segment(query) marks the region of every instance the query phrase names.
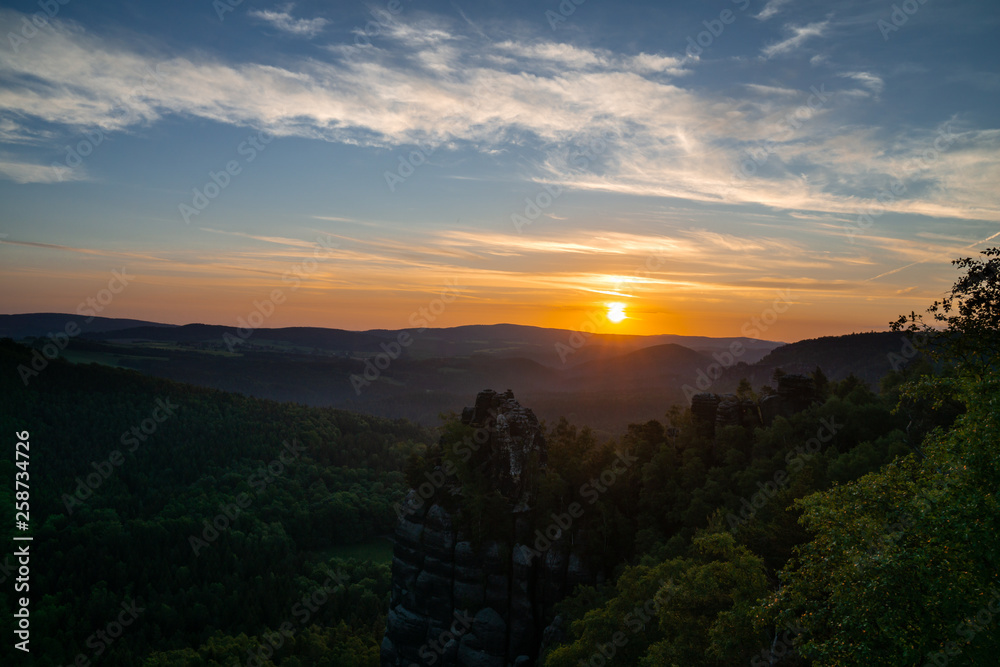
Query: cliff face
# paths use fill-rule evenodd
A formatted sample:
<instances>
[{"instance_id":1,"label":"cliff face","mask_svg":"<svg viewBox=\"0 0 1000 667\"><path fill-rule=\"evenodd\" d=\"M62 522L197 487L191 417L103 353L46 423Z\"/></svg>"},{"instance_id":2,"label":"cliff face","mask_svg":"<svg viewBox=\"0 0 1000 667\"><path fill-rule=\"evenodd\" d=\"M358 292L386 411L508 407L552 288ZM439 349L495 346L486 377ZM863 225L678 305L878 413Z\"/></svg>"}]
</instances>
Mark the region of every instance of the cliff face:
<instances>
[{"instance_id":1,"label":"cliff face","mask_svg":"<svg viewBox=\"0 0 1000 667\"><path fill-rule=\"evenodd\" d=\"M481 453L482 468L506 501L513 528L508 536L475 544L456 525L455 517L441 505L433 502L423 484L407 496L395 534L391 602L381 653L382 667L409 667L413 664L424 665L501 667L534 665L551 619L553 605L571 592L578 583L594 584L597 575L581 556L581 536L569 526L535 531L532 490L546 460L544 436L533 412L520 406L510 392L483 391L478 395L474 406L463 411L462 422L476 429L474 438L463 446ZM447 467L428 475L428 482L448 495L461 497L462 486Z\"/></svg>"},{"instance_id":2,"label":"cliff face","mask_svg":"<svg viewBox=\"0 0 1000 667\"><path fill-rule=\"evenodd\" d=\"M531 500L530 493L537 475L545 466L547 459L544 437L537 419L532 411L523 407L515 400L511 391L500 394L490 390L478 393L474 407L463 409L462 423L476 428L481 438L487 438L488 477L496 482L502 495L515 502L515 512L530 509ZM537 468L529 465L533 458L537 461Z\"/></svg>"}]
</instances>

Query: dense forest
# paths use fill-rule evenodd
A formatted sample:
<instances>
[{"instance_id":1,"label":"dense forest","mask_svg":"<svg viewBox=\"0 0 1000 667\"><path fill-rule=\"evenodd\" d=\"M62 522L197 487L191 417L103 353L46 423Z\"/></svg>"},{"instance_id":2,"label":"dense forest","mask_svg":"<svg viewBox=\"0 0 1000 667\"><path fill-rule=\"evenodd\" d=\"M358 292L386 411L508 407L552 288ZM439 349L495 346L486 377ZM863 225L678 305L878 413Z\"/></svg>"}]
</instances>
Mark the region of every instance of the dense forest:
<instances>
[{"instance_id":1,"label":"dense forest","mask_svg":"<svg viewBox=\"0 0 1000 667\"><path fill-rule=\"evenodd\" d=\"M931 324L914 313L892 324L900 337L899 350L884 357L891 370L875 389L853 376L832 383L818 367L812 373L812 405L763 427L726 426L709 435L692 420L692 410L673 407L665 420L632 425L624 438L601 443L590 432L560 421L548 433L548 467L538 481L534 528L542 533L574 505L588 507L573 526L584 530L591 557L605 568L604 584L580 588L556 607L561 640L543 647L546 667L586 665L853 665L994 664L1000 636L992 620L1000 610L998 514L995 500L1000 418L996 356L1000 349L1000 250L990 250L986 261L967 259L955 262L967 271L947 298L930 306ZM474 539L504 540L512 519L498 492L480 472L483 463L455 446L471 437L468 428L453 423L424 459L410 461L407 474L412 486L438 468L457 470L465 492L460 502L440 491L435 501L459 513L461 524ZM745 399L774 391L744 381L738 391ZM614 463L622 451L635 461L623 471Z\"/></svg>"},{"instance_id":2,"label":"dense forest","mask_svg":"<svg viewBox=\"0 0 1000 667\"><path fill-rule=\"evenodd\" d=\"M948 296L930 306L931 323L913 313L892 324L908 338L893 362L922 357L886 377L878 395L849 380L827 386L826 397L802 413L751 435L736 430L719 435L712 459L707 444L681 438L676 446L654 446L656 426L634 430L634 447L652 452L636 486L614 487L633 498L619 498L616 508L631 502L638 512L616 515L615 532L635 532L635 549L606 586L582 590L561 605L569 631L566 642L550 651L543 664L552 667L575 665L982 665L995 664L1000 641L995 615L1000 611L1000 514L995 493L1000 482L1000 380L996 361L1000 346L1000 249L990 249L983 260L968 258L954 262L964 273Z\"/></svg>"},{"instance_id":3,"label":"dense forest","mask_svg":"<svg viewBox=\"0 0 1000 667\"><path fill-rule=\"evenodd\" d=\"M1000 612L1000 513L995 496L1000 480L1000 383L995 362L1000 343L1000 251L990 250L985 260L959 260L965 274L947 297L931 306L929 325L914 313L893 324L902 339L899 359L885 359L892 370L876 388L853 376L832 382L816 367L812 405L763 427L727 426L708 436L695 425L690 408L674 405L661 420L632 425L621 438L601 441L589 429L561 420L547 428L548 463L537 479L535 518L540 529L575 502L588 503L580 525L587 530L587 549L604 570L603 584L581 588L557 605L559 636L546 647L543 665L897 665L994 664L1000 640L995 613ZM25 390L16 368L31 363L32 350L7 340L0 343L0 385L4 394L3 433L31 432L32 611L35 663L131 665L377 665L390 590L388 560L343 558L337 548L389 534L405 491L442 465L454 465L466 493L435 500L450 504L475 540L505 532L510 518L472 461L449 458L470 430L451 414L436 433L411 424L327 409L272 402L169 382L118 369L53 361ZM106 635L124 607L134 615L115 640ZM8 560L0 597L8 610L13 607ZM772 390L746 382L739 391L750 398ZM615 480L595 491L593 481L616 469ZM5 456L2 473L10 480L19 469ZM13 506L13 488L5 484L0 501ZM623 470L614 463L624 451L632 462Z\"/></svg>"},{"instance_id":4,"label":"dense forest","mask_svg":"<svg viewBox=\"0 0 1000 667\"><path fill-rule=\"evenodd\" d=\"M0 383L5 404L0 419L4 433L29 432L32 554L31 609L34 665L66 665L82 658L108 665L196 664L190 646L210 657L236 656L241 665L258 653L258 646L282 643L283 655L326 656L327 664L377 664L376 637L383 630L389 564L329 558L333 547L375 540L390 533L396 517L392 506L405 492L403 465L413 451L429 442L430 433L411 423L262 400L145 377L136 372L53 361L25 389L16 368L31 363L31 351L8 340L0 343ZM143 610L114 642L101 633L131 604ZM0 595L5 609L12 609L13 556L7 556ZM2 461L4 479L13 480L17 469L12 453ZM4 484L0 497L5 507L14 507L13 484ZM9 545L13 521L3 531ZM287 622L292 630L274 636Z\"/></svg>"}]
</instances>

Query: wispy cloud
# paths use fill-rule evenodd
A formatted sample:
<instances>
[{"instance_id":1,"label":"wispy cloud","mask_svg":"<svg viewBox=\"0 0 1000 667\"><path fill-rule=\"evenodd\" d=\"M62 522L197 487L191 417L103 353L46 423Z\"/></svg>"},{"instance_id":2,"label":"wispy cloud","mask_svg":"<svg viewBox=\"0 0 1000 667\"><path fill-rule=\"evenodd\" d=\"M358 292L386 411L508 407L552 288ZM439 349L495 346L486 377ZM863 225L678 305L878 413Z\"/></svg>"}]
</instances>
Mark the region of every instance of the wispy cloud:
<instances>
[{"instance_id":1,"label":"wispy cloud","mask_svg":"<svg viewBox=\"0 0 1000 667\"><path fill-rule=\"evenodd\" d=\"M823 21L808 24L803 26L785 26L792 33L789 37L781 41L766 46L761 50L765 57L770 58L779 55L783 55L793 51L800 47L810 38L823 36L829 25L829 21Z\"/></svg>"},{"instance_id":2,"label":"wispy cloud","mask_svg":"<svg viewBox=\"0 0 1000 667\"><path fill-rule=\"evenodd\" d=\"M882 78L869 72L847 72L839 75L839 76L855 80L868 89L876 96L882 93L884 89L884 82Z\"/></svg>"},{"instance_id":3,"label":"wispy cloud","mask_svg":"<svg viewBox=\"0 0 1000 667\"><path fill-rule=\"evenodd\" d=\"M465 23L421 18L416 25L395 21L380 38L394 50L341 45L323 50L326 60L316 56L274 64L227 62L201 54L180 54L157 60L109 40L64 28L57 19L23 48L20 58L0 50L0 106L20 121L15 131L23 135L28 127L100 128L112 131L155 122L170 115L189 115L228 124L264 128L278 136L304 137L363 146L392 147L409 144L472 148L487 155L529 142L546 148L538 163L524 168L519 177L558 183L577 189L732 204L760 204L777 209L849 214L875 201L874 177L896 174L900 164L920 157L935 140L934 128L877 127L856 122L859 113L885 85L876 73L855 70L822 84L839 94L815 109L807 106L812 91L773 86L773 77L744 85L754 95L741 99L683 82L698 63L660 54L627 55L542 38L491 43L469 32ZM884 205L886 210L929 216L1000 220L1000 131L968 128L919 175L923 187ZM19 182L51 182L58 179L51 168L8 157L0 172ZM791 51L811 37L826 34L827 21L793 29L791 38L767 48L772 55ZM584 170L574 164L573 152L600 136L608 148ZM735 171L766 141L770 151L758 174L735 179ZM135 91L127 118L112 113L117 100ZM143 73L154 67L159 74L157 86L142 88ZM854 86L835 91L838 81Z\"/></svg>"},{"instance_id":4,"label":"wispy cloud","mask_svg":"<svg viewBox=\"0 0 1000 667\"><path fill-rule=\"evenodd\" d=\"M304 248L316 248L316 242L285 237L281 237L257 235L241 232L227 231L203 227L199 230L211 233L242 237L267 243L291 247Z\"/></svg>"},{"instance_id":5,"label":"wispy cloud","mask_svg":"<svg viewBox=\"0 0 1000 667\"><path fill-rule=\"evenodd\" d=\"M106 249L95 249L40 242L4 239L3 243L23 247L77 253L87 255L120 259L129 259L159 262L169 261L151 254L139 252L125 252Z\"/></svg>"},{"instance_id":6,"label":"wispy cloud","mask_svg":"<svg viewBox=\"0 0 1000 667\"><path fill-rule=\"evenodd\" d=\"M57 165L50 166L13 159L0 159L0 176L19 184L38 183L46 184L67 181L73 181L86 180L86 175L82 168L72 169L65 166Z\"/></svg>"},{"instance_id":7,"label":"wispy cloud","mask_svg":"<svg viewBox=\"0 0 1000 667\"><path fill-rule=\"evenodd\" d=\"M783 6L789 4L792 0L769 0L763 9L756 15L753 17L759 20L766 20L777 14Z\"/></svg>"},{"instance_id":8,"label":"wispy cloud","mask_svg":"<svg viewBox=\"0 0 1000 667\"><path fill-rule=\"evenodd\" d=\"M548 62L576 69L581 69L608 63L602 54L589 49L579 48L570 44L554 42L526 43L508 40L496 44L496 48L503 53L525 60Z\"/></svg>"},{"instance_id":9,"label":"wispy cloud","mask_svg":"<svg viewBox=\"0 0 1000 667\"><path fill-rule=\"evenodd\" d=\"M295 5L287 5L279 11L271 10L253 10L249 12L250 16L262 20L278 30L294 35L308 38L312 38L320 34L328 22L325 18L303 19L295 18L290 14Z\"/></svg>"},{"instance_id":10,"label":"wispy cloud","mask_svg":"<svg viewBox=\"0 0 1000 667\"><path fill-rule=\"evenodd\" d=\"M770 96L778 95L788 97L801 97L801 91L789 88L758 84L743 84L744 87L754 92Z\"/></svg>"}]
</instances>

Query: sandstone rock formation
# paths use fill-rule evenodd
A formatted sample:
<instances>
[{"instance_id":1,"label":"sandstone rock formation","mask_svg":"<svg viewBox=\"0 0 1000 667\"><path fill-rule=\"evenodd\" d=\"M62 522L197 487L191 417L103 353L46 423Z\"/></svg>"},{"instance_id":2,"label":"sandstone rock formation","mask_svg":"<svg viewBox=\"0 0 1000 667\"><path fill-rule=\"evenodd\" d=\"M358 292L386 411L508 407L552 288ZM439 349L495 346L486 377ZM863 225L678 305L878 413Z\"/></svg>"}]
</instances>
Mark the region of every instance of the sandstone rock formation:
<instances>
[{"instance_id":1,"label":"sandstone rock formation","mask_svg":"<svg viewBox=\"0 0 1000 667\"><path fill-rule=\"evenodd\" d=\"M558 632L550 627L554 604L569 594L578 583L594 584L598 574L583 556L581 531L573 526L546 531L551 539L533 528L532 488L546 459L545 444L540 425L532 412L519 405L510 391L502 394L489 390L479 393L474 406L463 410L462 422L476 428L487 475L506 500L513 527L509 535L475 544L459 527L451 513L432 499L426 502L412 490L403 505L408 508L396 526L390 609L381 650L382 667L409 667L414 663L421 665L502 667L535 665L544 637L554 637ZM452 477L441 484L460 497L461 485Z\"/></svg>"},{"instance_id":2,"label":"sandstone rock formation","mask_svg":"<svg viewBox=\"0 0 1000 667\"><path fill-rule=\"evenodd\" d=\"M815 398L815 386L812 378L804 375L796 374L787 374L779 379L777 391L784 406L792 413L798 412L808 407Z\"/></svg>"},{"instance_id":3,"label":"sandstone rock formation","mask_svg":"<svg viewBox=\"0 0 1000 667\"><path fill-rule=\"evenodd\" d=\"M691 408L694 425L700 434L705 437L714 437L716 429L728 426L742 426L750 428L759 425L770 425L777 416L781 415L787 417L808 407L815 398L815 389L813 379L807 376L795 374L788 374L779 378L777 393L763 398L758 403L748 399L742 400L732 394L721 395L709 393L696 394L692 397Z\"/></svg>"},{"instance_id":4,"label":"sandstone rock formation","mask_svg":"<svg viewBox=\"0 0 1000 667\"><path fill-rule=\"evenodd\" d=\"M714 437L715 431L717 409L721 401L720 397L717 394L705 393L693 395L691 407L693 423L700 436L707 437Z\"/></svg>"},{"instance_id":5,"label":"sandstone rock formation","mask_svg":"<svg viewBox=\"0 0 1000 667\"><path fill-rule=\"evenodd\" d=\"M540 467L544 467L546 460L545 442L538 420L532 411L521 406L515 399L511 391L500 394L492 390L486 390L478 393L474 407L463 409L462 423L489 431L489 440L487 450L489 454L489 467L487 474L491 480L495 480L501 493L523 508L530 506L530 491L537 471L527 467L534 454Z\"/></svg>"},{"instance_id":6,"label":"sandstone rock formation","mask_svg":"<svg viewBox=\"0 0 1000 667\"><path fill-rule=\"evenodd\" d=\"M738 397L733 394L726 394L722 396L717 408L715 419L716 428L722 428L728 426L740 426L742 423L742 403Z\"/></svg>"}]
</instances>

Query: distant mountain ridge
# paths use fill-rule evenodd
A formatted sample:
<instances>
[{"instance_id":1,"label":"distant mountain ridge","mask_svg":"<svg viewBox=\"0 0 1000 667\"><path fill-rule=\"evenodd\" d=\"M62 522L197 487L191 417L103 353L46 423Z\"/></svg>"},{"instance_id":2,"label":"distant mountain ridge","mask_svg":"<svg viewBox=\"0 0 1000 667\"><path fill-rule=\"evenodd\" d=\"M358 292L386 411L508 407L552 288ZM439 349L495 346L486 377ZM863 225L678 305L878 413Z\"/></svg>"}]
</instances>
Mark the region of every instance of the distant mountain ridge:
<instances>
[{"instance_id":1,"label":"distant mountain ridge","mask_svg":"<svg viewBox=\"0 0 1000 667\"><path fill-rule=\"evenodd\" d=\"M54 313L34 313L30 314L0 314L0 337L7 337L15 339L22 339L28 337L45 336L49 334L64 331L67 325L71 323L76 324L82 332L91 334L140 327L172 328L177 325L166 324L140 320L112 318L95 316L91 317L79 315Z\"/></svg>"},{"instance_id":2,"label":"distant mountain ridge","mask_svg":"<svg viewBox=\"0 0 1000 667\"><path fill-rule=\"evenodd\" d=\"M743 338L601 335L508 324L464 326L444 329L351 331L305 327L243 331L233 327L202 324L176 326L96 317L89 328L74 338L62 356L76 363L92 362L134 369L149 375L264 398L348 409L385 417L400 417L435 426L441 415L488 386L510 389L532 406L539 418L551 423L564 416L575 423L615 434L629 424L662 417L672 404L688 405L690 394L705 391L722 394L735 391L741 378L748 378L756 390L772 382L773 370L808 374L818 366L833 381L852 373L873 387L892 369L892 355L901 352L902 341L897 333L872 333L820 338L787 344ZM50 314L0 316L0 336L27 338L60 330L77 316ZM745 352L734 357L727 352L738 342Z\"/></svg>"},{"instance_id":3,"label":"distant mountain ridge","mask_svg":"<svg viewBox=\"0 0 1000 667\"><path fill-rule=\"evenodd\" d=\"M818 366L830 380L838 381L852 375L866 382L875 389L879 380L892 370L897 370L910 361L902 355L906 348L905 338L901 333L887 332L867 332L803 340L776 348L759 361L746 367L733 368L727 372L726 379L730 382L737 382L744 376L756 387L767 383L775 369L779 368L785 372L809 374Z\"/></svg>"}]
</instances>

